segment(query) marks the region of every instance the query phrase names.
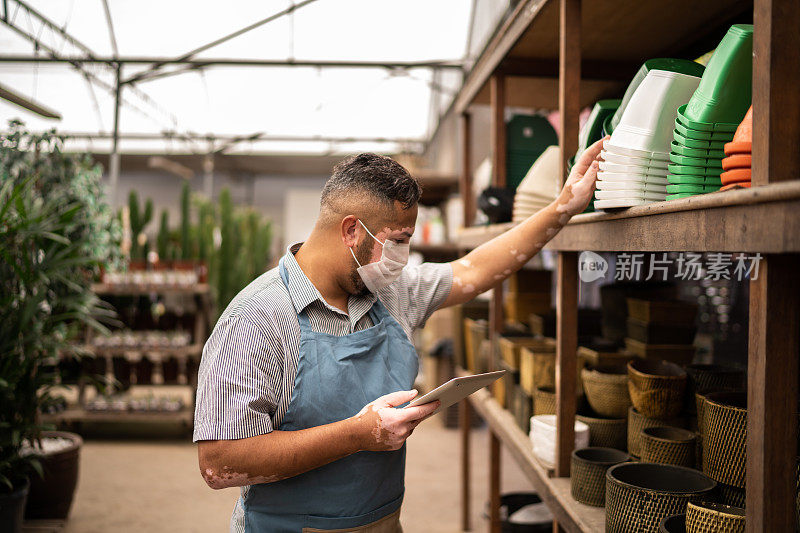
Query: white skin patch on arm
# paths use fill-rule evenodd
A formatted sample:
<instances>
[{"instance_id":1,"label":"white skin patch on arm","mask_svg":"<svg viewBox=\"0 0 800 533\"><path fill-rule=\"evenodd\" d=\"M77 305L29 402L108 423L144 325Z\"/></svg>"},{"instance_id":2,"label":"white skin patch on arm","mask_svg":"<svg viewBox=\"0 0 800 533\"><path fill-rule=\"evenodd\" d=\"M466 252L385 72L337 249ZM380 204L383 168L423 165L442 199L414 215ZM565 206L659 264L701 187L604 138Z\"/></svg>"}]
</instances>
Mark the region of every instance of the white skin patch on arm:
<instances>
[{"instance_id":1,"label":"white skin patch on arm","mask_svg":"<svg viewBox=\"0 0 800 533\"><path fill-rule=\"evenodd\" d=\"M516 258L518 262L525 262L527 258L527 257L525 254L519 253Z\"/></svg>"},{"instance_id":2,"label":"white skin patch on arm","mask_svg":"<svg viewBox=\"0 0 800 533\"><path fill-rule=\"evenodd\" d=\"M474 266L470 260L466 259L461 259L457 262L463 266L467 268L471 268Z\"/></svg>"},{"instance_id":3,"label":"white skin patch on arm","mask_svg":"<svg viewBox=\"0 0 800 533\"><path fill-rule=\"evenodd\" d=\"M463 289L465 293L470 293L475 291L476 290L474 285L472 284L467 284Z\"/></svg>"}]
</instances>

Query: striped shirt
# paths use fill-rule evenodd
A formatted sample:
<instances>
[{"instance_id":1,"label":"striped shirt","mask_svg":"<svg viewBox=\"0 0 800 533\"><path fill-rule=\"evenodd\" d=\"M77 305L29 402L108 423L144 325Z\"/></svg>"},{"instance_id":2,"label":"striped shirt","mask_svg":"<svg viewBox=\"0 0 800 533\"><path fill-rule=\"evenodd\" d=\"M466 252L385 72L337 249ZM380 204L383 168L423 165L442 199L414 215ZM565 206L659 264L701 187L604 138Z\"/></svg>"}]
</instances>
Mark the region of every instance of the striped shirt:
<instances>
[{"instance_id":1,"label":"striped shirt","mask_svg":"<svg viewBox=\"0 0 800 533\"><path fill-rule=\"evenodd\" d=\"M294 256L301 242L290 247L284 261L287 272L289 292L283 282L277 267L259 276L236 296L222 314L204 347L199 370L193 441L240 439L266 434L278 427L289 406L298 367L300 331L297 314L306 310L313 331L342 336L374 326L368 312L376 300L376 295L349 296L347 314L327 303L301 269ZM452 269L449 264L424 263L414 267L406 267L394 283L378 292L377 296L393 318L397 320L410 339L415 329L421 328L429 317L448 297L452 283ZM243 519L241 506L237 505L231 524L233 530L239 530Z\"/></svg>"}]
</instances>

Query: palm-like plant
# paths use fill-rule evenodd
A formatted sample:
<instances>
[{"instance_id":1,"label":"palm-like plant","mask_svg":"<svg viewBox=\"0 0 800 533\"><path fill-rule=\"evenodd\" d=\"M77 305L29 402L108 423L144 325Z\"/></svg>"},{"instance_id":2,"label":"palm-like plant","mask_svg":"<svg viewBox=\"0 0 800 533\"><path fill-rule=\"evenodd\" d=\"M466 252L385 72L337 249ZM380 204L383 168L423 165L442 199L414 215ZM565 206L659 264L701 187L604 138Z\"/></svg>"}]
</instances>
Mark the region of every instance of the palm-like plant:
<instances>
[{"instance_id":1,"label":"palm-like plant","mask_svg":"<svg viewBox=\"0 0 800 533\"><path fill-rule=\"evenodd\" d=\"M43 427L38 420L38 412L52 400L51 390L56 381L55 364L59 355L82 328L89 327L104 331L103 323L114 315L91 291L90 285L102 263L118 260L119 228L103 198L100 170L87 158L62 153L62 140L52 133L37 136L25 132L21 123L14 121L0 139L0 491L18 488L38 465L34 456L20 453L25 442L36 441Z\"/></svg>"}]
</instances>

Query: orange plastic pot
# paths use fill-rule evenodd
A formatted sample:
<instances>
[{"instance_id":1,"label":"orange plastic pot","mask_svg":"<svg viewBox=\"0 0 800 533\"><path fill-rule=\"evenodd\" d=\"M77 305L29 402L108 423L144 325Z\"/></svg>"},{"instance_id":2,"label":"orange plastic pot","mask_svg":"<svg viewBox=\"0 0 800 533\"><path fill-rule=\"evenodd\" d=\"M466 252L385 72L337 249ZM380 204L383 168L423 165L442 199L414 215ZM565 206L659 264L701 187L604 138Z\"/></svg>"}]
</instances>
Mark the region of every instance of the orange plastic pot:
<instances>
[{"instance_id":1,"label":"orange plastic pot","mask_svg":"<svg viewBox=\"0 0 800 533\"><path fill-rule=\"evenodd\" d=\"M723 185L728 185L732 183L737 183L747 181L747 182L751 181L751 168L737 168L739 169L734 169L721 173L720 178Z\"/></svg>"},{"instance_id":2,"label":"orange plastic pot","mask_svg":"<svg viewBox=\"0 0 800 533\"><path fill-rule=\"evenodd\" d=\"M728 170L742 168L751 168L751 154L734 154L727 157L722 160L722 166L723 170Z\"/></svg>"},{"instance_id":3,"label":"orange plastic pot","mask_svg":"<svg viewBox=\"0 0 800 533\"><path fill-rule=\"evenodd\" d=\"M748 110L744 118L738 127L734 135L733 140L734 143L739 142L745 142L752 143L752 105Z\"/></svg>"},{"instance_id":4,"label":"orange plastic pot","mask_svg":"<svg viewBox=\"0 0 800 533\"><path fill-rule=\"evenodd\" d=\"M731 184L721 187L720 191L724 191L729 190L740 188L751 188L751 182L747 181L745 182L731 183Z\"/></svg>"},{"instance_id":5,"label":"orange plastic pot","mask_svg":"<svg viewBox=\"0 0 800 533\"><path fill-rule=\"evenodd\" d=\"M752 150L752 142L730 142L725 144L724 149L724 153L728 156L738 154L751 154Z\"/></svg>"}]
</instances>

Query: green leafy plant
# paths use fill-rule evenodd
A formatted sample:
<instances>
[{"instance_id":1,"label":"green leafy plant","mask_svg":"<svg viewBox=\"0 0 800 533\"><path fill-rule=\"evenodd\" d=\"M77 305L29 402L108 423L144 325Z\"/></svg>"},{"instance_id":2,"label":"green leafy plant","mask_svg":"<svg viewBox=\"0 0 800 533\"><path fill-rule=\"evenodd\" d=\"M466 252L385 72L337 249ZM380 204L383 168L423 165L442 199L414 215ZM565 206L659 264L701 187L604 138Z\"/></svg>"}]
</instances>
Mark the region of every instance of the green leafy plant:
<instances>
[{"instance_id":1,"label":"green leafy plant","mask_svg":"<svg viewBox=\"0 0 800 533\"><path fill-rule=\"evenodd\" d=\"M192 244L191 234L190 203L190 187L188 181L184 181L181 193L181 258L185 260L193 259L194 255L194 250Z\"/></svg>"},{"instance_id":2,"label":"green leafy plant","mask_svg":"<svg viewBox=\"0 0 800 533\"><path fill-rule=\"evenodd\" d=\"M129 194L129 204L130 222L132 241L130 256L133 259L146 259L149 248L149 244L146 239L146 235L145 231L152 218L153 210L153 203L151 199L146 199L144 210L140 211L138 193L132 190ZM144 243L139 241L144 238Z\"/></svg>"},{"instance_id":3,"label":"green leafy plant","mask_svg":"<svg viewBox=\"0 0 800 533\"><path fill-rule=\"evenodd\" d=\"M169 254L170 250L169 216L168 210L162 210L159 231L157 237L157 250L160 261L165 261L172 258Z\"/></svg>"},{"instance_id":4,"label":"green leafy plant","mask_svg":"<svg viewBox=\"0 0 800 533\"><path fill-rule=\"evenodd\" d=\"M120 227L104 199L100 169L87 158L62 153L62 140L52 133L33 135L25 131L20 121L11 121L8 131L0 136L0 292L0 490L10 491L24 484L26 478L39 467L34 455L21 453L24 443L36 441L43 427L38 420L38 412L53 401L51 391L58 378L54 370L59 355L69 351L70 342L85 326L102 331L115 314L91 291L91 284L102 264L118 267Z\"/></svg>"}]
</instances>

